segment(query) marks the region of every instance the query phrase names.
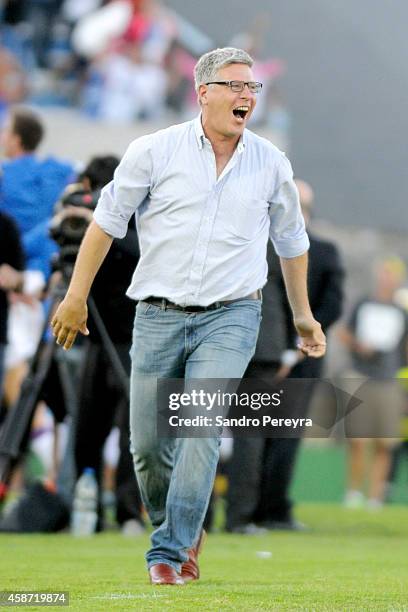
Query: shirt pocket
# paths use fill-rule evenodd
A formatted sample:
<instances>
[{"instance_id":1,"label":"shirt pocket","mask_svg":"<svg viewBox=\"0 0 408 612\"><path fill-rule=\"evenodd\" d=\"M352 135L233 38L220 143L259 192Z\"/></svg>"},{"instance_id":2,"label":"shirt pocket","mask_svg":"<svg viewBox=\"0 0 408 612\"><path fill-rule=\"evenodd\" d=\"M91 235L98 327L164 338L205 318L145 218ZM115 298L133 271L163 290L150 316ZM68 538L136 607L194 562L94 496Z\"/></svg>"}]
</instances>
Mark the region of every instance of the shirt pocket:
<instances>
[{"instance_id":1,"label":"shirt pocket","mask_svg":"<svg viewBox=\"0 0 408 612\"><path fill-rule=\"evenodd\" d=\"M264 229L266 224L269 224L269 204L267 200L249 195L241 194L235 190L227 193L222 205L222 215L223 225L227 232L232 235L245 241L250 241L256 238Z\"/></svg>"}]
</instances>

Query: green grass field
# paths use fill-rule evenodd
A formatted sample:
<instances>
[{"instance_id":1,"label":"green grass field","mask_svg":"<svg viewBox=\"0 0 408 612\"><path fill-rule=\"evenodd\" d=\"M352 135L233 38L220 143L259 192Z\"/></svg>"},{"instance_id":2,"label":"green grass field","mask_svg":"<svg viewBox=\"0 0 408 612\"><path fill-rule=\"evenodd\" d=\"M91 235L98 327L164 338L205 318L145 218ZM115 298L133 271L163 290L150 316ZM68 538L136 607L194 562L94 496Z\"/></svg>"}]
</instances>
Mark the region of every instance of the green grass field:
<instances>
[{"instance_id":1,"label":"green grass field","mask_svg":"<svg viewBox=\"0 0 408 612\"><path fill-rule=\"evenodd\" d=\"M70 610L88 611L133 610L206 610L216 612L220 610L345 610L350 611L365 610L408 611L408 508L389 506L380 512L372 513L363 510L347 511L335 505L305 504L298 509L298 517L311 527L308 533L270 533L265 536L243 536L215 534L208 537L201 559L202 578L197 582L181 587L152 587L148 584L143 555L148 543L148 537L128 539L116 533L101 534L89 539L75 539L68 535L0 535L0 590L65 590L70 592Z\"/></svg>"}]
</instances>

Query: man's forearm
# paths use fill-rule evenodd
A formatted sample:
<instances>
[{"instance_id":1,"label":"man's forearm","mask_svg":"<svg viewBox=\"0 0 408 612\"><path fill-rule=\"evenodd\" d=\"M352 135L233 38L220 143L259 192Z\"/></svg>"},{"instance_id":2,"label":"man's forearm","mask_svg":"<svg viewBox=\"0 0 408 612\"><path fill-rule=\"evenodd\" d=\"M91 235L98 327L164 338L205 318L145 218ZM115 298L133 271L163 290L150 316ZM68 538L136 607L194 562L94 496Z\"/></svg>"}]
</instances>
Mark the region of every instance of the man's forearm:
<instances>
[{"instance_id":1,"label":"man's forearm","mask_svg":"<svg viewBox=\"0 0 408 612\"><path fill-rule=\"evenodd\" d=\"M299 337L298 347L302 352L308 356L316 358L321 357L325 354L326 346L326 339L319 322L315 320L310 307L307 289L307 279L308 257L307 253L300 256L288 259L284 258L280 258L281 265L288 298L291 308L293 314L294 324Z\"/></svg>"},{"instance_id":2,"label":"man's forearm","mask_svg":"<svg viewBox=\"0 0 408 612\"><path fill-rule=\"evenodd\" d=\"M87 230L87 231L81 244L68 290L67 294L78 299L86 301L90 291L93 281L111 246L113 238L107 234L97 225L93 220Z\"/></svg>"},{"instance_id":3,"label":"man's forearm","mask_svg":"<svg viewBox=\"0 0 408 612\"><path fill-rule=\"evenodd\" d=\"M300 318L313 316L311 312L308 296L307 285L308 253L292 258L280 258L281 266L287 294L290 306L295 320Z\"/></svg>"}]
</instances>

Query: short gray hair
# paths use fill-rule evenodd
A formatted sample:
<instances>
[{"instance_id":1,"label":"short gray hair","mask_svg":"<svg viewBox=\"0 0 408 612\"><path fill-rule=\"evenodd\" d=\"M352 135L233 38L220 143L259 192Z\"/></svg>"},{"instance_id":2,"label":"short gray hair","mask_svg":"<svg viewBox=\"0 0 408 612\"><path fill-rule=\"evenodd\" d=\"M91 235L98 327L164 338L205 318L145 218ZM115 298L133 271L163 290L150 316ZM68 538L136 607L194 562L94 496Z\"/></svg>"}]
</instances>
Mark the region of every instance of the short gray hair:
<instances>
[{"instance_id":1,"label":"short gray hair","mask_svg":"<svg viewBox=\"0 0 408 612\"><path fill-rule=\"evenodd\" d=\"M224 48L218 48L207 53L201 56L194 69L195 90L198 91L199 86L215 79L218 71L225 66L232 64L245 64L252 68L253 62L252 57L244 50L231 47Z\"/></svg>"}]
</instances>

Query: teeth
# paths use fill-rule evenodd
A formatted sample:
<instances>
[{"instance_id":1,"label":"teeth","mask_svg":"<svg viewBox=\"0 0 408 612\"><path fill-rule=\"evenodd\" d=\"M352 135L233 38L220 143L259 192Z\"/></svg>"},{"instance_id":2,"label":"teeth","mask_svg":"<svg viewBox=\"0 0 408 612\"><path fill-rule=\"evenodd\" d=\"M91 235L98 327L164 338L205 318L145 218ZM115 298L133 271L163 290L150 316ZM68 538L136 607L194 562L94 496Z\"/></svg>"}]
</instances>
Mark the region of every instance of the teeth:
<instances>
[{"instance_id":1,"label":"teeth","mask_svg":"<svg viewBox=\"0 0 408 612\"><path fill-rule=\"evenodd\" d=\"M240 106L234 109L235 110L241 110L247 112L249 111L249 107L247 106Z\"/></svg>"}]
</instances>

